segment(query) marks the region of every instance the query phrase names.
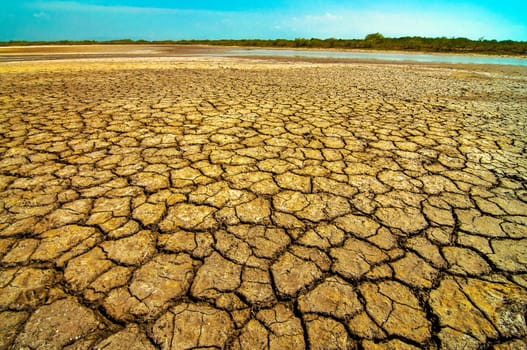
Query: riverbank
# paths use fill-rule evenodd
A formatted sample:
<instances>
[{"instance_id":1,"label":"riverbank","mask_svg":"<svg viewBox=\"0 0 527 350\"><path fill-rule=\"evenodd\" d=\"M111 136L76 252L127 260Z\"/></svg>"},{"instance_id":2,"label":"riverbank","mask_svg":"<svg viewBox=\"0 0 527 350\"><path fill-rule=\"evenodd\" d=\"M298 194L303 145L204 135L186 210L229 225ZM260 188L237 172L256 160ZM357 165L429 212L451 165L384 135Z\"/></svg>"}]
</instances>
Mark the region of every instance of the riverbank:
<instances>
[{"instance_id":1,"label":"riverbank","mask_svg":"<svg viewBox=\"0 0 527 350\"><path fill-rule=\"evenodd\" d=\"M15 45L26 46L45 44L76 45L112 45L116 44L135 45L195 45L250 47L266 48L303 49L374 50L380 50L412 52L427 52L434 53L441 52L454 54L527 55L527 42L522 41L502 40L503 41L481 39L476 41L465 38L448 38L404 37L394 38L384 37L381 33L368 34L364 39L341 39L333 38L323 39L315 38L307 39L303 38L289 39L241 39L237 40L229 39L207 40L170 40L154 41L123 39L122 40L96 41L91 40L79 41L34 42L16 41L5 42L0 45L11 46Z\"/></svg>"},{"instance_id":2,"label":"riverbank","mask_svg":"<svg viewBox=\"0 0 527 350\"><path fill-rule=\"evenodd\" d=\"M52 59L106 58L111 57L127 58L132 57L178 57L182 56L239 57L261 57L284 58L313 60L342 61L342 60L364 62L400 62L442 64L483 64L527 66L527 58L522 56L506 56L467 54L461 55L440 53L436 54L411 52L371 50L304 49L268 48L250 48L227 46L223 47L200 45L158 45L137 44L133 45L66 45L12 46L0 47L0 62Z\"/></svg>"}]
</instances>

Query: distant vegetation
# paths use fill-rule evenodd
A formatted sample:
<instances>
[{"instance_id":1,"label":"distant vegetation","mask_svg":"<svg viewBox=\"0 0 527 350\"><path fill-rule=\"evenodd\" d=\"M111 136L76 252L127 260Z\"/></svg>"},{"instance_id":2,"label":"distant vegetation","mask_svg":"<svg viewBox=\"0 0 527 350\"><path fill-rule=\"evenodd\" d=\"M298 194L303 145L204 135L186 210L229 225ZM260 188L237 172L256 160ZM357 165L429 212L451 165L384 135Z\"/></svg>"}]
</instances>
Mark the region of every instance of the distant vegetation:
<instances>
[{"instance_id":1,"label":"distant vegetation","mask_svg":"<svg viewBox=\"0 0 527 350\"><path fill-rule=\"evenodd\" d=\"M261 39L221 40L174 40L152 41L124 39L120 40L102 41L104 42L90 40L78 41L31 42L25 41L18 41L0 42L0 45L6 45L10 46L21 45L64 44L70 45L91 44L173 44L194 45L199 44L225 46L261 47L284 48L321 48L354 49L391 50L438 52L461 53L475 53L521 55L527 55L527 42L507 40L503 41L481 39L473 40L465 38L450 38L442 37L438 38L410 37L388 38L379 33L368 34L364 39L339 39L333 38L323 39L313 38L309 39L297 38L293 40L285 39L275 39L265 40Z\"/></svg>"}]
</instances>

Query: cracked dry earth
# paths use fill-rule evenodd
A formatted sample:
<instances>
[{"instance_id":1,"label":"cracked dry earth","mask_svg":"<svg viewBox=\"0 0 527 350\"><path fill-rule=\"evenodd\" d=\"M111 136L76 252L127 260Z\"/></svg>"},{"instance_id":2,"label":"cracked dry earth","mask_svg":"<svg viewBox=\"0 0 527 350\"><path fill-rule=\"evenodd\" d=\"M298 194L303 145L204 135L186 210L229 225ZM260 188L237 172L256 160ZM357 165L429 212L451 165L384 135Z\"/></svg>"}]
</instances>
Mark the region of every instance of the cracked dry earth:
<instances>
[{"instance_id":1,"label":"cracked dry earth","mask_svg":"<svg viewBox=\"0 0 527 350\"><path fill-rule=\"evenodd\" d=\"M433 67L408 65L295 63L230 59L175 59L161 60L98 60L3 64L0 85L0 349L374 349L527 349L527 160L526 156L527 74L472 68Z\"/></svg>"}]
</instances>

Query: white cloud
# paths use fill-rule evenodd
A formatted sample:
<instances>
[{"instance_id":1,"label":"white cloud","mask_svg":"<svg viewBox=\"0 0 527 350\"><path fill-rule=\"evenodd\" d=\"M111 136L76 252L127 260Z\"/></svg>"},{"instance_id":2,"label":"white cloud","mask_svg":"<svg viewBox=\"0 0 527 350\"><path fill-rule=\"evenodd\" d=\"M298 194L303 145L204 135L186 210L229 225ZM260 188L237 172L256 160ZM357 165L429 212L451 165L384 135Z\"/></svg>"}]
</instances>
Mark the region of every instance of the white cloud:
<instances>
[{"instance_id":1,"label":"white cloud","mask_svg":"<svg viewBox=\"0 0 527 350\"><path fill-rule=\"evenodd\" d=\"M406 11L398 12L394 11L386 12L367 10L363 9L354 11L349 10L341 11L336 15L329 13L322 15L311 14L284 19L284 23L280 24L282 28L286 27L295 33L308 37L320 37L363 38L367 33L380 32L386 36L395 37L403 36L452 37L464 36L475 39L483 36L490 39L505 39L518 34L511 32L512 24L502 22L491 14L479 13L475 14L467 13L454 13L446 11L441 12L435 11L431 12L423 11L413 13ZM523 30L516 26L516 30ZM523 31L527 30L524 25Z\"/></svg>"},{"instance_id":2,"label":"white cloud","mask_svg":"<svg viewBox=\"0 0 527 350\"><path fill-rule=\"evenodd\" d=\"M47 13L43 12L39 12L37 13L33 13L33 17L38 18L42 18L46 19L50 17L49 16Z\"/></svg>"},{"instance_id":3,"label":"white cloud","mask_svg":"<svg viewBox=\"0 0 527 350\"><path fill-rule=\"evenodd\" d=\"M32 7L44 10L53 11L98 12L129 14L180 14L198 12L210 12L208 11L200 11L172 8L148 7L129 6L117 5L104 5L86 4L74 1L49 1L43 2L39 1L31 4Z\"/></svg>"},{"instance_id":4,"label":"white cloud","mask_svg":"<svg viewBox=\"0 0 527 350\"><path fill-rule=\"evenodd\" d=\"M342 18L344 17L335 15L329 12L324 13L326 14L320 15L307 15L304 17L307 21L318 22L325 23L323 22L334 21L338 21L344 19Z\"/></svg>"}]
</instances>

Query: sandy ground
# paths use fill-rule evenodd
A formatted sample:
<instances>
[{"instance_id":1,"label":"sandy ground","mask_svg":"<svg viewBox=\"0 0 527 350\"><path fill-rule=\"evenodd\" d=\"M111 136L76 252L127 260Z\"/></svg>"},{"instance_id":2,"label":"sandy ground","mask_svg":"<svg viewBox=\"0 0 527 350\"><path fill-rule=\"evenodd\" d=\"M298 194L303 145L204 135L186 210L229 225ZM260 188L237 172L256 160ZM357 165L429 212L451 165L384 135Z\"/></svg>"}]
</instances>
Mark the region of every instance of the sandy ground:
<instances>
[{"instance_id":1,"label":"sandy ground","mask_svg":"<svg viewBox=\"0 0 527 350\"><path fill-rule=\"evenodd\" d=\"M0 47L0 62L42 60L54 60L115 57L113 58L148 57L154 58L165 57L173 57L204 54L220 54L226 52L225 48L219 47L194 45L190 46L182 45L146 45L52 45L30 46L10 46Z\"/></svg>"},{"instance_id":2,"label":"sandy ground","mask_svg":"<svg viewBox=\"0 0 527 350\"><path fill-rule=\"evenodd\" d=\"M441 66L310 60L141 56L92 50L105 58L80 52L84 59L34 60L0 63L0 349L177 349L200 348L256 349L452 349L467 348L522 349L527 347L527 125L527 73L519 67Z\"/></svg>"}]
</instances>

